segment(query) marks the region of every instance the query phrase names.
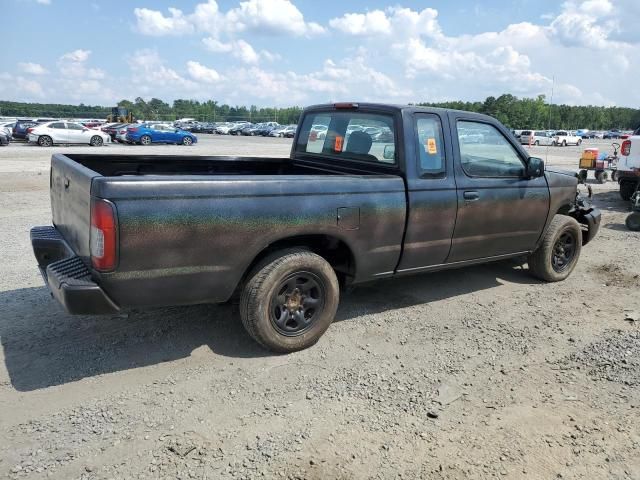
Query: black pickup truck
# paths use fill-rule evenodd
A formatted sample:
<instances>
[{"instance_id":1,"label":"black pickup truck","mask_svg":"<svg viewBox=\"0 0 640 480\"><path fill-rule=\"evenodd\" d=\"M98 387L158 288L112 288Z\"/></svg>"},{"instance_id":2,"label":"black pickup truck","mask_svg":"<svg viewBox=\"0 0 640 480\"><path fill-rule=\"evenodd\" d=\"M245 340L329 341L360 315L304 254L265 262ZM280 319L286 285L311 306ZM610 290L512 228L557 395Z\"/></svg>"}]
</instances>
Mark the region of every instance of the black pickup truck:
<instances>
[{"instance_id":1,"label":"black pickup truck","mask_svg":"<svg viewBox=\"0 0 640 480\"><path fill-rule=\"evenodd\" d=\"M452 268L527 255L530 273L546 281L562 281L573 271L583 246L597 234L601 215L577 195L577 175L545 171L543 161L529 156L504 126L491 117L462 111L394 105L342 103L309 107L303 112L289 158L213 157L80 154L52 155L50 186L53 226L33 227L31 239L38 265L54 297L72 314L109 314L126 308L225 302L239 295L241 319L249 334L264 347L282 353L313 345L330 325L338 307L340 286L400 275Z\"/></svg>"}]
</instances>

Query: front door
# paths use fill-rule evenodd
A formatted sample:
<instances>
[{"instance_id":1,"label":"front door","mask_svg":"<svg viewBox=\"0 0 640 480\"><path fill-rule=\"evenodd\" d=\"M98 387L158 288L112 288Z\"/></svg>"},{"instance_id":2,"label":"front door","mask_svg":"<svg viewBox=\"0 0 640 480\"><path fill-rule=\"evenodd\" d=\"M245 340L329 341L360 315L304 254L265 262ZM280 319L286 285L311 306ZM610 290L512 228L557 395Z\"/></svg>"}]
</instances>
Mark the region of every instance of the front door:
<instances>
[{"instance_id":1,"label":"front door","mask_svg":"<svg viewBox=\"0 0 640 480\"><path fill-rule=\"evenodd\" d=\"M405 118L407 185L409 208L402 258L397 272L419 271L435 265L443 264L449 254L455 224L457 207L456 186L453 171L453 156L449 139L445 142L444 131L448 131L447 117L434 114L419 113L414 115L409 126Z\"/></svg>"},{"instance_id":2,"label":"front door","mask_svg":"<svg viewBox=\"0 0 640 480\"><path fill-rule=\"evenodd\" d=\"M525 176L525 155L509 137L507 131L473 117L466 117L461 113L449 113L453 136L458 205L458 211L451 251L447 262L453 262L499 256L530 251L536 244L545 224L549 208L549 190L544 176L531 179Z\"/></svg>"}]
</instances>

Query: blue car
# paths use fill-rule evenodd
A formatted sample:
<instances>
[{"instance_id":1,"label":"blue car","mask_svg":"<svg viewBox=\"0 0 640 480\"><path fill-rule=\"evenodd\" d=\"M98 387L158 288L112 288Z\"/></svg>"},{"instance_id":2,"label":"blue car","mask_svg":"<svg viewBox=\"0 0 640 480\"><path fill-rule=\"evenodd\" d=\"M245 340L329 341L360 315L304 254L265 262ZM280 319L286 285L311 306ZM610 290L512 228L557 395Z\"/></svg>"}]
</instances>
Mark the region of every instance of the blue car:
<instances>
[{"instance_id":1,"label":"blue car","mask_svg":"<svg viewBox=\"0 0 640 480\"><path fill-rule=\"evenodd\" d=\"M153 143L166 143L187 145L191 145L197 142L197 137L190 132L165 124L133 124L127 127L126 139L130 142L145 145L150 145Z\"/></svg>"}]
</instances>

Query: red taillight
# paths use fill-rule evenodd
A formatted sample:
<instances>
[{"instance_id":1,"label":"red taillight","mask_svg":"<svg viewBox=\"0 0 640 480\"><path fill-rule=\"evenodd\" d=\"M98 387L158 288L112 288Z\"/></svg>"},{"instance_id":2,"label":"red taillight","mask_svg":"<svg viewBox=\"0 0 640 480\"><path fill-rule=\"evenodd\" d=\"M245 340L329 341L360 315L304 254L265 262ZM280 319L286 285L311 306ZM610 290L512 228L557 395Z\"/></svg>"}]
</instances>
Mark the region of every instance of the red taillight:
<instances>
[{"instance_id":1,"label":"red taillight","mask_svg":"<svg viewBox=\"0 0 640 480\"><path fill-rule=\"evenodd\" d=\"M106 200L94 198L91 203L91 217L90 250L92 264L95 269L101 271L109 271L114 269L116 265L117 254L117 224L114 206Z\"/></svg>"},{"instance_id":2,"label":"red taillight","mask_svg":"<svg viewBox=\"0 0 640 480\"><path fill-rule=\"evenodd\" d=\"M621 154L625 156L629 156L630 155L631 147L631 142L630 140L626 140L622 143L621 150Z\"/></svg>"},{"instance_id":3,"label":"red taillight","mask_svg":"<svg viewBox=\"0 0 640 480\"><path fill-rule=\"evenodd\" d=\"M128 127L127 132L137 132L138 130L138 128L136 127L132 127L134 128L129 128Z\"/></svg>"},{"instance_id":4,"label":"red taillight","mask_svg":"<svg viewBox=\"0 0 640 480\"><path fill-rule=\"evenodd\" d=\"M32 132L34 128L27 128L26 133L28 134Z\"/></svg>"}]
</instances>

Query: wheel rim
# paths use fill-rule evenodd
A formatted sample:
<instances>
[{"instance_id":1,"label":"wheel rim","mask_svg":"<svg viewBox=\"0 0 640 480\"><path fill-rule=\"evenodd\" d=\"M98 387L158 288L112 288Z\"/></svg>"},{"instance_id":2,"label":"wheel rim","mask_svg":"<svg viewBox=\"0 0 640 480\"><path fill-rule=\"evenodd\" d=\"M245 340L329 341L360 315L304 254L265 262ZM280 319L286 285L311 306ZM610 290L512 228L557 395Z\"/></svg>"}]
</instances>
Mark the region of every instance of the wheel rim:
<instances>
[{"instance_id":1,"label":"wheel rim","mask_svg":"<svg viewBox=\"0 0 640 480\"><path fill-rule=\"evenodd\" d=\"M143 136L141 140L141 143L144 145L148 145L150 142L150 138L147 136Z\"/></svg>"},{"instance_id":2,"label":"wheel rim","mask_svg":"<svg viewBox=\"0 0 640 480\"><path fill-rule=\"evenodd\" d=\"M93 137L91 144L94 146L100 146L102 143L102 139L99 137Z\"/></svg>"},{"instance_id":3,"label":"wheel rim","mask_svg":"<svg viewBox=\"0 0 640 480\"><path fill-rule=\"evenodd\" d=\"M192 143L192 141L190 137L184 137L183 142L184 145L191 145Z\"/></svg>"},{"instance_id":4,"label":"wheel rim","mask_svg":"<svg viewBox=\"0 0 640 480\"><path fill-rule=\"evenodd\" d=\"M298 336L308 331L312 327L324 308L325 289L320 278L311 272L295 272L282 281L274 292L270 304L270 319L273 326L279 333L285 336Z\"/></svg>"},{"instance_id":5,"label":"wheel rim","mask_svg":"<svg viewBox=\"0 0 640 480\"><path fill-rule=\"evenodd\" d=\"M42 146L48 147L51 146L52 141L51 140L49 137L43 137L40 141Z\"/></svg>"},{"instance_id":6,"label":"wheel rim","mask_svg":"<svg viewBox=\"0 0 640 480\"><path fill-rule=\"evenodd\" d=\"M555 272L561 273L566 270L571 264L575 256L576 246L576 240L570 232L564 232L559 236L554 245L552 256L552 266Z\"/></svg>"}]
</instances>

